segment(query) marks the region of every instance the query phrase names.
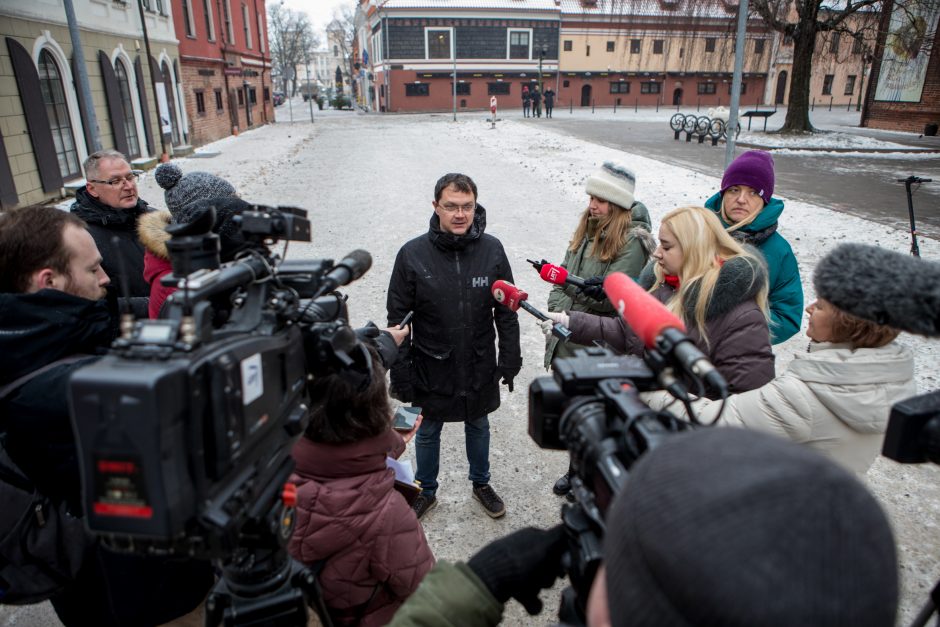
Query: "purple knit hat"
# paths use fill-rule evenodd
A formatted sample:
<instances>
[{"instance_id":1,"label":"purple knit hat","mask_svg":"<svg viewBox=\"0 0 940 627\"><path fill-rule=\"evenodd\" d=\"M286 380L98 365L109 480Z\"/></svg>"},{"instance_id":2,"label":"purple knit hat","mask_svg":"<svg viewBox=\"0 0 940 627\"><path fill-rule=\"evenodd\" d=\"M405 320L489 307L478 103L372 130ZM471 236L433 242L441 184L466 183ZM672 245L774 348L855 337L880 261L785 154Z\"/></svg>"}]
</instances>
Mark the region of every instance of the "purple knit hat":
<instances>
[{"instance_id":1,"label":"purple knit hat","mask_svg":"<svg viewBox=\"0 0 940 627\"><path fill-rule=\"evenodd\" d=\"M745 152L735 159L727 168L721 182L721 191L722 195L729 187L736 185L746 185L756 190L766 205L770 200L773 193L775 179L773 159L768 152L754 150Z\"/></svg>"}]
</instances>

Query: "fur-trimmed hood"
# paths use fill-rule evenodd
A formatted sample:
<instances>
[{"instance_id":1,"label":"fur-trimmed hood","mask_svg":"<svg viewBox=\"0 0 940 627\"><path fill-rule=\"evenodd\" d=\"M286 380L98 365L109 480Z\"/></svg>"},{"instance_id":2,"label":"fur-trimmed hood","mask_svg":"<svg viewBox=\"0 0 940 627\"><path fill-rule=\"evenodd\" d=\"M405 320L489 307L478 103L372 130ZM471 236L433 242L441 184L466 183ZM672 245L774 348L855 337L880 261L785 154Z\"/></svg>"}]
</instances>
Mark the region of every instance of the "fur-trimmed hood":
<instances>
[{"instance_id":1,"label":"fur-trimmed hood","mask_svg":"<svg viewBox=\"0 0 940 627\"><path fill-rule=\"evenodd\" d=\"M148 251L162 259L169 259L166 243L170 238L170 236L165 229L171 223L172 215L169 211L154 211L141 216L138 222L138 234L141 241Z\"/></svg>"}]
</instances>

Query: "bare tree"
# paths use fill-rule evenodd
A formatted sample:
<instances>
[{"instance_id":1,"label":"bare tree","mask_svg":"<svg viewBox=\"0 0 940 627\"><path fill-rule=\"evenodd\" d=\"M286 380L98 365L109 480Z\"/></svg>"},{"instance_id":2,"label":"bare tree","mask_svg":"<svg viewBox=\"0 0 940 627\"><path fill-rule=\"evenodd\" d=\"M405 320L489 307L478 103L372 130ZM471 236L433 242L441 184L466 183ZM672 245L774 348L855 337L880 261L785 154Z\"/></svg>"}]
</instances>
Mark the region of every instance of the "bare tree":
<instances>
[{"instance_id":1,"label":"bare tree","mask_svg":"<svg viewBox=\"0 0 940 627\"><path fill-rule=\"evenodd\" d=\"M332 42L339 47L340 55L343 61L343 72L350 80L353 75L353 65L355 61L353 57L353 46L356 34L354 9L350 6L344 6L333 14L333 19L326 28ZM343 90L341 83L337 89Z\"/></svg>"},{"instance_id":2,"label":"bare tree","mask_svg":"<svg viewBox=\"0 0 940 627\"><path fill-rule=\"evenodd\" d=\"M780 133L805 133L814 131L809 119L809 104L813 57L820 33L845 33L853 38L857 35L846 20L862 11L881 11L884 0L845 0L841 3L828 0L751 0L750 8L761 17L767 26L792 41L794 46L790 89L786 119Z\"/></svg>"},{"instance_id":3,"label":"bare tree","mask_svg":"<svg viewBox=\"0 0 940 627\"><path fill-rule=\"evenodd\" d=\"M307 15L278 4L271 4L268 8L269 44L274 66L280 77L283 91L292 95L297 92L297 78L295 69L298 64L306 62L311 52L319 46L319 39L314 32ZM288 91L289 80L292 88Z\"/></svg>"}]
</instances>

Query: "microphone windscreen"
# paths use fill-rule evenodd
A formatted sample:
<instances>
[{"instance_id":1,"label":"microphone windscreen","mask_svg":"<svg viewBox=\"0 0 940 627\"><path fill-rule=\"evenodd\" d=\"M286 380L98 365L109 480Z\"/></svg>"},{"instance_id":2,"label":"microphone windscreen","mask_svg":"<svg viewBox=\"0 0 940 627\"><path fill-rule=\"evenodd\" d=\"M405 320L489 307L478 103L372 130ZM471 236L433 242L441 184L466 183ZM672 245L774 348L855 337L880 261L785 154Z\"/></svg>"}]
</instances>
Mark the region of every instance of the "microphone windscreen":
<instances>
[{"instance_id":1,"label":"microphone windscreen","mask_svg":"<svg viewBox=\"0 0 940 627\"><path fill-rule=\"evenodd\" d=\"M342 260L341 264L346 266L350 269L352 276L351 280L357 280L371 268L372 260L371 254L366 250L358 249L351 252Z\"/></svg>"},{"instance_id":2,"label":"microphone windscreen","mask_svg":"<svg viewBox=\"0 0 940 627\"><path fill-rule=\"evenodd\" d=\"M616 271L605 278L603 288L610 301L629 326L641 339L647 348L654 347L656 338L667 328L671 327L685 331L683 322L654 297L625 274Z\"/></svg>"},{"instance_id":3,"label":"microphone windscreen","mask_svg":"<svg viewBox=\"0 0 940 627\"><path fill-rule=\"evenodd\" d=\"M540 270L540 277L545 281L553 284L562 285L564 284L568 276L568 271L563 267L553 264L545 263Z\"/></svg>"},{"instance_id":4,"label":"microphone windscreen","mask_svg":"<svg viewBox=\"0 0 940 627\"><path fill-rule=\"evenodd\" d=\"M512 311L517 311L522 301L528 298L527 293L521 290L511 283L503 280L496 280L491 289L491 293L497 302L506 306Z\"/></svg>"},{"instance_id":5,"label":"microphone windscreen","mask_svg":"<svg viewBox=\"0 0 940 627\"><path fill-rule=\"evenodd\" d=\"M855 243L848 243L837 246L819 262L814 273L814 285L817 296L831 303L840 310L862 319L912 333L932 337L940 336L940 264L873 246Z\"/></svg>"}]
</instances>

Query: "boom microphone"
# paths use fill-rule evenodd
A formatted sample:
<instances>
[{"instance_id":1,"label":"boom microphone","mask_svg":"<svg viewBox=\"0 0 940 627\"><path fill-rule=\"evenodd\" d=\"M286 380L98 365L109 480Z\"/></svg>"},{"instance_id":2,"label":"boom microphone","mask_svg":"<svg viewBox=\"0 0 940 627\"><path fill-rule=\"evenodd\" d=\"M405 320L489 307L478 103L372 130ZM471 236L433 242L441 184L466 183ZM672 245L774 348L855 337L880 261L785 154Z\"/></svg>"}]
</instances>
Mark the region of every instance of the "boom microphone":
<instances>
[{"instance_id":1,"label":"boom microphone","mask_svg":"<svg viewBox=\"0 0 940 627\"><path fill-rule=\"evenodd\" d=\"M656 349L665 357L686 372L703 381L725 396L728 389L727 382L686 334L685 326L682 321L629 277L623 273L615 272L606 277L603 287L610 301L632 330L638 335L648 349Z\"/></svg>"},{"instance_id":2,"label":"boom microphone","mask_svg":"<svg viewBox=\"0 0 940 627\"><path fill-rule=\"evenodd\" d=\"M520 307L540 320L550 320L550 318L533 306L527 302L528 294L511 283L503 280L496 280L491 289L492 295L497 302L507 307L512 311L517 311ZM563 341L567 341L571 335L571 331L565 326L558 323L553 323L552 333Z\"/></svg>"},{"instance_id":3,"label":"boom microphone","mask_svg":"<svg viewBox=\"0 0 940 627\"><path fill-rule=\"evenodd\" d=\"M549 263L545 263L540 270L540 277L545 281L557 285L570 284L582 289L586 287L584 279L569 273L564 267Z\"/></svg>"},{"instance_id":4,"label":"boom microphone","mask_svg":"<svg viewBox=\"0 0 940 627\"><path fill-rule=\"evenodd\" d=\"M874 246L855 243L838 245L819 262L814 273L814 285L817 296L831 303L840 310L862 319L912 333L932 337L940 337L940 264L909 256Z\"/></svg>"},{"instance_id":5,"label":"boom microphone","mask_svg":"<svg viewBox=\"0 0 940 627\"><path fill-rule=\"evenodd\" d=\"M371 268L372 260L371 254L364 250L358 249L351 252L327 273L323 278L320 286L313 296L315 298L331 291L338 287L346 285L358 279Z\"/></svg>"}]
</instances>

